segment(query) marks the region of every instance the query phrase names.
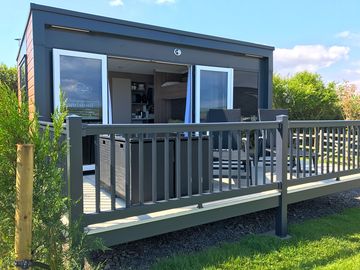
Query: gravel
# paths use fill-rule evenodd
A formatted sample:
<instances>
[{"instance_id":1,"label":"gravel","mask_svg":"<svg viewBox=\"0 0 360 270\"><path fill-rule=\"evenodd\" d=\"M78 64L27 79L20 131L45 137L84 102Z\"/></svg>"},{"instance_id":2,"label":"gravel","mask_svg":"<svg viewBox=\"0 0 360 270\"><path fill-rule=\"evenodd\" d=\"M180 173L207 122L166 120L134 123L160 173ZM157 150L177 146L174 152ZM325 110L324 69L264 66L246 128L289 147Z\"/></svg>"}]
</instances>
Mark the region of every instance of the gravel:
<instances>
[{"instance_id":1,"label":"gravel","mask_svg":"<svg viewBox=\"0 0 360 270\"><path fill-rule=\"evenodd\" d=\"M274 209L271 209L216 222L162 235L125 244L114 246L111 250L104 252L94 252L90 258L94 263L105 262L104 269L149 269L157 260L175 255L179 253L190 253L219 245L220 243L237 241L245 235L263 233L270 231L274 229ZM288 218L290 223L298 223L304 220L338 213L347 208L356 207L360 207L360 189L355 189L350 191L339 193L294 204L289 206L288 211Z\"/></svg>"}]
</instances>

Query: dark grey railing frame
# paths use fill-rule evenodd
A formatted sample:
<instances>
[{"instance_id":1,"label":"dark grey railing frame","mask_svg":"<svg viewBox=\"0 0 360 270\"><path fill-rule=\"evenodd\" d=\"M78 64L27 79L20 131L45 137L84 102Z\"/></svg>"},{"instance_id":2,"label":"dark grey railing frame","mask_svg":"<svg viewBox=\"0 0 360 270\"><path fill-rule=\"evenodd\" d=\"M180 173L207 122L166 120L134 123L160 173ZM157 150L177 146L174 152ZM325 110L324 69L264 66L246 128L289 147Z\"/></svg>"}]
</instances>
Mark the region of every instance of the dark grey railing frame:
<instances>
[{"instance_id":1,"label":"dark grey railing frame","mask_svg":"<svg viewBox=\"0 0 360 270\"><path fill-rule=\"evenodd\" d=\"M223 130L230 131L253 130L260 128L272 128L276 129L279 125L277 121L260 123L259 122L245 123L221 123L181 124L168 124L146 125L142 124L138 125L129 124L119 125L85 124L81 124L81 118L76 116L69 116L67 119L68 143L69 150L68 161L72 168L68 169L69 179L69 191L70 197L74 202L74 197L78 203L74 216L78 216L83 211L83 202L77 190L80 189L80 183L74 184L70 179L78 179L80 174L81 150L82 144L80 143L82 136L97 136L100 134L115 134L126 133L131 134L140 133L158 133L177 132L195 132L218 131L220 126ZM107 211L91 214L86 214L83 220L85 226L97 222L103 222L111 220L115 218L124 218L136 215L146 214L153 208L152 212L200 203L199 204L213 201L241 196L274 189L278 188L278 183L273 183L262 186L254 187L244 190L232 190L225 193L218 193L194 195L189 198L182 198L174 200L170 199L165 202L157 202L156 207L150 203L137 207L133 207L130 209L118 210L115 212ZM77 136L76 140L72 143L73 136ZM76 170L72 164L76 164ZM115 169L111 167L111 172Z\"/></svg>"},{"instance_id":2,"label":"dark grey railing frame","mask_svg":"<svg viewBox=\"0 0 360 270\"><path fill-rule=\"evenodd\" d=\"M277 180L281 194L279 197L279 206L277 209L275 225L275 234L280 237L286 237L288 229L287 228L287 208L288 204L287 199L287 177L288 145L288 133L288 116L284 115L276 116L276 120L280 123L276 133L276 174Z\"/></svg>"},{"instance_id":3,"label":"dark grey railing frame","mask_svg":"<svg viewBox=\"0 0 360 270\"><path fill-rule=\"evenodd\" d=\"M360 168L345 171L333 172L308 177L304 174L290 181L287 176L288 172L289 147L293 146L289 136L290 129L300 128L337 128L349 126L360 126L360 121L288 121L287 115L277 116L276 121L266 122L217 123L183 124L120 124L112 125L90 124L83 124L81 118L77 116L68 116L66 126L68 149L67 161L68 195L73 202L69 219L71 223L82 219L82 227L93 224L175 208L197 204L201 205L204 203L231 198L273 190L279 191L276 215L275 234L280 237L287 237L287 206L295 200L290 198L288 192L288 187L332 178L336 178L360 172ZM276 165L275 170L276 182L264 185L250 186L246 188L229 190L225 192L211 193L204 193L183 198L168 199L162 202L151 202L129 208L115 209L115 205L111 205L111 211L99 211L97 202L96 213L92 214L84 214L83 191L82 150L82 140L84 136L107 134L165 133L174 132L215 132L220 130L228 131L276 129ZM99 200L99 185L96 181L97 191L97 200ZM352 153L354 153L355 142L352 142ZM152 192L157 192L155 187ZM115 168L111 168L114 174ZM127 192L130 187L126 186ZM202 162L201 157L198 164ZM130 162L127 155L127 162ZM125 205L129 205L128 200Z\"/></svg>"},{"instance_id":4,"label":"dark grey railing frame","mask_svg":"<svg viewBox=\"0 0 360 270\"><path fill-rule=\"evenodd\" d=\"M67 137L67 147L68 151L67 158L67 165L68 187L68 195L70 199L71 206L69 216L69 224L79 222L82 218L84 208L83 199L83 168L82 145L82 121L81 117L75 116L68 116L66 120L67 128L66 127Z\"/></svg>"}]
</instances>

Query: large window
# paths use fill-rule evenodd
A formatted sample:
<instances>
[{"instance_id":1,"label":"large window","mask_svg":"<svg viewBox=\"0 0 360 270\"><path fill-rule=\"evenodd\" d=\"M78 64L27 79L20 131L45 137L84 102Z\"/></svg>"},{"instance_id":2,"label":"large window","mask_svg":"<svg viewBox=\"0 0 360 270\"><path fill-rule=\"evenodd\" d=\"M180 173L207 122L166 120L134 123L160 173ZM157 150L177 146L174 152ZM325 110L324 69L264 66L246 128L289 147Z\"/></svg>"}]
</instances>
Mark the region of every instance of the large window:
<instances>
[{"instance_id":1,"label":"large window","mask_svg":"<svg viewBox=\"0 0 360 270\"><path fill-rule=\"evenodd\" d=\"M207 113L210 109L232 109L233 103L233 69L229 68L212 67L204 66L196 66L195 81L195 119L197 123L205 122Z\"/></svg>"},{"instance_id":2,"label":"large window","mask_svg":"<svg viewBox=\"0 0 360 270\"><path fill-rule=\"evenodd\" d=\"M85 120L101 121L108 124L108 107L107 74L107 59L105 55L94 54L64 50L54 49L53 52L54 78L54 109L59 105L60 90L63 92L69 112L69 114L75 114L80 116Z\"/></svg>"}]
</instances>

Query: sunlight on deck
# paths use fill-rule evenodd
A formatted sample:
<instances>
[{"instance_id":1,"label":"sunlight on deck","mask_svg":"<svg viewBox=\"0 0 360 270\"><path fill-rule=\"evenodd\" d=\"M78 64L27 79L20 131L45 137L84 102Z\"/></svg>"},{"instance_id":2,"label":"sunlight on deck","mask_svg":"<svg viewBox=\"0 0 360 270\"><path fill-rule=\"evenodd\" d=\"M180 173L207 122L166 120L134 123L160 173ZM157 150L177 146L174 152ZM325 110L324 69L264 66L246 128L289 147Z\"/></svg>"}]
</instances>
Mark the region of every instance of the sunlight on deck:
<instances>
[{"instance_id":1,"label":"sunlight on deck","mask_svg":"<svg viewBox=\"0 0 360 270\"><path fill-rule=\"evenodd\" d=\"M84 213L94 213L95 211L95 179L94 175L84 175L83 180L83 187L84 209ZM111 209L111 198L110 193L105 190L101 187L100 194L100 200L101 210L104 211L110 211ZM125 207L125 205L124 201L119 198L116 198L116 208L120 208Z\"/></svg>"},{"instance_id":2,"label":"sunlight on deck","mask_svg":"<svg viewBox=\"0 0 360 270\"><path fill-rule=\"evenodd\" d=\"M95 213L95 175L84 175L84 185L83 189L84 201L84 213ZM265 176L265 180L263 180L264 173L262 163L258 163L257 174L253 165L251 173L252 178L247 180L242 170L242 176L240 186L240 188L246 188L248 183L251 186L255 185L259 185L267 184L271 183L271 174L268 167L266 167ZM100 194L101 194L100 207L101 211L111 211L111 197L109 191L101 187ZM223 170L222 187L223 191L229 190L229 184L231 181L231 188L234 189L238 188L238 180L234 177L230 179L228 177L228 170ZM125 201L117 196L116 201L116 208L125 208ZM214 192L220 191L220 185L219 178L214 177ZM276 183L276 176L274 172L272 181ZM237 171L232 169L232 174L236 175ZM214 170L214 175L218 174L218 170ZM255 176L257 176L257 184L255 180ZM288 180L290 176L290 173L288 173ZM308 171L305 176L309 175Z\"/></svg>"}]
</instances>

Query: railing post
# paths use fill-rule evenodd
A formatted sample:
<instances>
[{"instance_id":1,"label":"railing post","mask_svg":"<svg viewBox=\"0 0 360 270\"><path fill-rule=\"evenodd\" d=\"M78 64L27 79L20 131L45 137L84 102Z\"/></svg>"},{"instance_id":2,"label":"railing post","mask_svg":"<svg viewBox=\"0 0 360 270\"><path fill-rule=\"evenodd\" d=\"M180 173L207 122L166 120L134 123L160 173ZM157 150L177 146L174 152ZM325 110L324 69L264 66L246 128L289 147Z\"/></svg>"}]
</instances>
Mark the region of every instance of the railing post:
<instances>
[{"instance_id":1,"label":"railing post","mask_svg":"<svg viewBox=\"0 0 360 270\"><path fill-rule=\"evenodd\" d=\"M83 213L83 172L82 168L83 164L82 155L82 121L81 117L75 115L71 115L66 118L67 130L67 145L68 149L67 156L67 169L68 191L68 196L70 200L70 205L69 222L70 226L80 220L80 218Z\"/></svg>"},{"instance_id":2,"label":"railing post","mask_svg":"<svg viewBox=\"0 0 360 270\"><path fill-rule=\"evenodd\" d=\"M286 237L288 232L287 223L288 223L287 218L287 171L288 149L288 116L284 115L279 115L275 118L280 124L276 132L276 178L279 183L279 188L281 192L279 199L279 206L277 209L276 215L275 234L280 237Z\"/></svg>"}]
</instances>

